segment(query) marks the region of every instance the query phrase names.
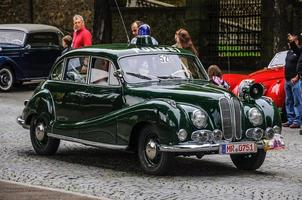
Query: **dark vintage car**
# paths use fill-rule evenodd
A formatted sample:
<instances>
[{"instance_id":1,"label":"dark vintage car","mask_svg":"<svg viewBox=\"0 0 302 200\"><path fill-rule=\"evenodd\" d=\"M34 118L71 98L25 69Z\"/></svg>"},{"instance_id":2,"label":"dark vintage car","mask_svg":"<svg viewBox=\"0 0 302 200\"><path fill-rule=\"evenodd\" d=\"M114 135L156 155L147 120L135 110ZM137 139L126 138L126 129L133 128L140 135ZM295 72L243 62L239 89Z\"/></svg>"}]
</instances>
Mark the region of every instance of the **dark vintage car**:
<instances>
[{"instance_id":1,"label":"dark vintage car","mask_svg":"<svg viewBox=\"0 0 302 200\"><path fill-rule=\"evenodd\" d=\"M58 28L51 26L39 24L1 24L0 27L0 91L8 91L15 85L23 83L21 82L37 79L42 79L47 77L54 62L61 53L61 47L60 42L62 33Z\"/></svg>"},{"instance_id":2,"label":"dark vintage car","mask_svg":"<svg viewBox=\"0 0 302 200\"><path fill-rule=\"evenodd\" d=\"M275 55L267 67L247 75L239 74L224 74L223 77L230 85L230 89L234 94L238 95L238 89L241 82L247 79L252 80L256 83L261 83L264 87L264 95L271 98L280 111L281 111L283 115L286 111L284 106L285 100L285 92L284 87L285 79L284 72L285 62L285 58L287 54L287 51L283 51L276 54Z\"/></svg>"},{"instance_id":3,"label":"dark vintage car","mask_svg":"<svg viewBox=\"0 0 302 200\"><path fill-rule=\"evenodd\" d=\"M29 128L31 141L34 149L38 154L45 155L54 154L58 149L60 140L68 140L98 147L121 150L130 150L136 152L143 170L147 173L154 174L164 174L168 169L175 156L188 155L195 155L200 158L205 154L229 154L233 162L239 169L254 170L260 167L265 159L267 150L280 148L284 146L281 134L281 124L279 112L269 99L261 96L262 86L248 81L241 85L240 97L210 83L207 75L199 59L188 51L171 47L160 46L130 47L126 44L110 44L90 47L71 51L59 58L54 65L48 79L37 87L29 101L25 101L25 107L21 116L16 119L24 128Z\"/></svg>"}]
</instances>

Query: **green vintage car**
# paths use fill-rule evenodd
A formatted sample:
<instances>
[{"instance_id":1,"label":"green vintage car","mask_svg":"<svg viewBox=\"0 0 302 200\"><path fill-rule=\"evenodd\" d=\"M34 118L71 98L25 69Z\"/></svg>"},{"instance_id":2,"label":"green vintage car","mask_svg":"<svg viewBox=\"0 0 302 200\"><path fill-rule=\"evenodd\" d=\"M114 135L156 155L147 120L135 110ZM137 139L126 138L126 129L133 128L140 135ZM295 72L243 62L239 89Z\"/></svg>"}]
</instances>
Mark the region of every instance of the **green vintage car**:
<instances>
[{"instance_id":1,"label":"green vintage car","mask_svg":"<svg viewBox=\"0 0 302 200\"><path fill-rule=\"evenodd\" d=\"M137 153L142 169L149 174L163 174L167 172L174 157L183 155L188 156L195 155L199 158L206 154L228 154L238 169L254 170L260 167L265 159L267 149L283 148L284 144L281 135L281 124L279 112L270 99L262 96L263 88L258 84L248 81L241 85L239 98L225 89L212 85L199 59L186 50L164 46L130 46L126 44L112 44L110 45L99 45L73 50L62 56L56 61L50 73L49 78L38 86L30 100L24 102L25 106L22 115L17 118L18 123L30 130L30 137L35 152L42 155L50 155L56 153L61 139L98 147L121 150L129 150Z\"/></svg>"}]
</instances>

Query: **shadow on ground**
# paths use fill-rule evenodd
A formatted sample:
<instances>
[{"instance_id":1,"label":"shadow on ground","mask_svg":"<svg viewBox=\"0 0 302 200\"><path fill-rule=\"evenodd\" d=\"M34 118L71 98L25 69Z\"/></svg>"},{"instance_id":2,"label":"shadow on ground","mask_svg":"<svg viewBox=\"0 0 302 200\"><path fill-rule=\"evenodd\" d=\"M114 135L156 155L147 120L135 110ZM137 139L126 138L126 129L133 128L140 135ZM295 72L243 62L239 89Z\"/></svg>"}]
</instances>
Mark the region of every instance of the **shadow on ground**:
<instances>
[{"instance_id":1,"label":"shadow on ground","mask_svg":"<svg viewBox=\"0 0 302 200\"><path fill-rule=\"evenodd\" d=\"M142 169L140 168L140 164L137 157L135 153L111 150L89 147L85 148L61 149L58 153L52 156L47 157L47 159L52 159L70 163L73 163L92 167L96 167L114 170L117 171L130 173L134 175L142 175L143 173ZM257 171L250 171L238 170L231 162L225 163L220 161L218 156L217 161L209 160L207 156L201 159L195 159L195 157L181 157L176 157L175 162L171 166L168 176L189 176L216 177L245 175L249 175L270 176L274 174ZM38 157L42 156L37 155L32 151L30 152L26 152L26 154L31 154L28 156ZM216 155L211 155L213 159Z\"/></svg>"}]
</instances>

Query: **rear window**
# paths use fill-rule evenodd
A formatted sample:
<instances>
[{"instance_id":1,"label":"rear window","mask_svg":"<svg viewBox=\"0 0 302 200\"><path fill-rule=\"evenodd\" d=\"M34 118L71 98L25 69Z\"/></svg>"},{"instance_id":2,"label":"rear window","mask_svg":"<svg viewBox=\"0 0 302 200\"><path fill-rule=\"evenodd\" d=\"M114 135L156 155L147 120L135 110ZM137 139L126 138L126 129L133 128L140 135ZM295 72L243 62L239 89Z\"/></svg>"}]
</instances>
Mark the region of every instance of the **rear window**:
<instances>
[{"instance_id":1,"label":"rear window","mask_svg":"<svg viewBox=\"0 0 302 200\"><path fill-rule=\"evenodd\" d=\"M27 43L33 47L35 47L40 46L38 47L45 46L51 46L58 47L60 43L59 42L59 38L57 34L56 33L52 33L48 32L50 33L34 33L30 34L28 38L28 42Z\"/></svg>"}]
</instances>

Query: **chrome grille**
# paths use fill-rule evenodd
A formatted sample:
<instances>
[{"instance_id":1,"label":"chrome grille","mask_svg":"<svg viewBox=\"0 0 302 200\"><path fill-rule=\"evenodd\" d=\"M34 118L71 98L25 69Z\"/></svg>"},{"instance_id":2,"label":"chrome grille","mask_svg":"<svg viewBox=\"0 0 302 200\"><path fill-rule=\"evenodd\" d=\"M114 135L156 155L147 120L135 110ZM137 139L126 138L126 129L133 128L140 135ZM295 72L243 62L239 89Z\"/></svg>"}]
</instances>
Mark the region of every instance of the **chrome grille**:
<instances>
[{"instance_id":1,"label":"chrome grille","mask_svg":"<svg viewBox=\"0 0 302 200\"><path fill-rule=\"evenodd\" d=\"M221 98L219 102L221 111L222 129L224 134L224 138L227 139L232 139L232 128L231 111L230 106L228 102L227 98Z\"/></svg>"},{"instance_id":2,"label":"chrome grille","mask_svg":"<svg viewBox=\"0 0 302 200\"><path fill-rule=\"evenodd\" d=\"M224 138L228 140L232 140L233 138L240 139L241 139L242 135L241 120L241 114L240 103L237 98L227 99L229 98L221 98L219 102L220 110L221 110L221 114L222 130L224 134Z\"/></svg>"},{"instance_id":3,"label":"chrome grille","mask_svg":"<svg viewBox=\"0 0 302 200\"><path fill-rule=\"evenodd\" d=\"M241 121L242 119L241 118L240 103L238 99L236 98L232 98L232 101L234 105L234 111L235 117L234 115L235 123L235 135L236 139L241 139L242 134Z\"/></svg>"}]
</instances>

